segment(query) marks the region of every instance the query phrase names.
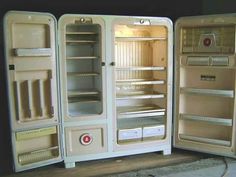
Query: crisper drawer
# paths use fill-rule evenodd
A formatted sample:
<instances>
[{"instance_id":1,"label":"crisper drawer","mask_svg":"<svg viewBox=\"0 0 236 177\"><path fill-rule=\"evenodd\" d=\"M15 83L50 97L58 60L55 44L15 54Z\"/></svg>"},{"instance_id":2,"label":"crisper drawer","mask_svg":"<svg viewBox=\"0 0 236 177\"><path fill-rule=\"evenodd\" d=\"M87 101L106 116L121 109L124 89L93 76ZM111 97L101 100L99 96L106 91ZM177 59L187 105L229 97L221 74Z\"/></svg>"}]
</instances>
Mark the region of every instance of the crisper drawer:
<instances>
[{"instance_id":1,"label":"crisper drawer","mask_svg":"<svg viewBox=\"0 0 236 177\"><path fill-rule=\"evenodd\" d=\"M29 165L35 163L40 163L49 160L59 158L60 154L60 150L58 140L58 130L57 126L54 126L50 127L42 128L31 130L17 132L15 133L16 145L16 157L18 161L19 164L23 166L25 165Z\"/></svg>"},{"instance_id":2,"label":"crisper drawer","mask_svg":"<svg viewBox=\"0 0 236 177\"><path fill-rule=\"evenodd\" d=\"M118 129L117 134L118 144L128 143L135 142L140 142L148 140L160 140L165 138L166 132L165 128L166 128L164 121L164 117L151 117L153 118L141 117L143 118L131 119L120 119L118 122Z\"/></svg>"},{"instance_id":3,"label":"crisper drawer","mask_svg":"<svg viewBox=\"0 0 236 177\"><path fill-rule=\"evenodd\" d=\"M66 152L68 156L79 155L92 154L106 152L107 150L107 129L105 125L99 125L97 126L87 126L75 127L65 128L66 144Z\"/></svg>"},{"instance_id":4,"label":"crisper drawer","mask_svg":"<svg viewBox=\"0 0 236 177\"><path fill-rule=\"evenodd\" d=\"M165 126L163 123L162 125L150 126L143 127L143 140L154 139L163 139L165 135Z\"/></svg>"}]
</instances>

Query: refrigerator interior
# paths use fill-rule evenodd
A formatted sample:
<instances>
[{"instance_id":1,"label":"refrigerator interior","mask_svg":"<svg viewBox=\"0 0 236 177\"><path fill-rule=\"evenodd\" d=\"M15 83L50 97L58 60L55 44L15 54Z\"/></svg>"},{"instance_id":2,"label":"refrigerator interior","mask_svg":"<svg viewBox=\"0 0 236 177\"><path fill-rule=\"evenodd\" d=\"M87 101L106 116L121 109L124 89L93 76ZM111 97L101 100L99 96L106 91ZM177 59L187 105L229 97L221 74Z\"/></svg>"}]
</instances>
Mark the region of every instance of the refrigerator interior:
<instances>
[{"instance_id":1,"label":"refrigerator interior","mask_svg":"<svg viewBox=\"0 0 236 177\"><path fill-rule=\"evenodd\" d=\"M114 26L115 36L115 60L116 66L115 70L116 82L116 107L117 129L117 143L122 144L142 142L149 140L157 140L164 139L166 134L167 85L167 72L168 68L167 59L167 29L165 26L149 25L129 25L117 24Z\"/></svg>"},{"instance_id":2,"label":"refrigerator interior","mask_svg":"<svg viewBox=\"0 0 236 177\"><path fill-rule=\"evenodd\" d=\"M235 64L234 60L235 46L235 25L211 25L203 24L205 25L192 27L191 24L184 23L186 24L177 28L180 35L179 38L176 53L177 66L176 107L176 114L175 116L177 129L176 136L176 144L183 143L180 147L188 148L186 144L197 143L195 147L206 147L203 151L210 151L210 148L217 147L214 151L218 151L219 154L226 153L231 154L235 146L233 133L234 129L235 99ZM194 20L193 24L197 22Z\"/></svg>"},{"instance_id":3,"label":"refrigerator interior","mask_svg":"<svg viewBox=\"0 0 236 177\"><path fill-rule=\"evenodd\" d=\"M68 109L67 113L70 118L74 118L86 116L94 116L102 114L103 110L103 101L102 94L103 96L102 75L102 61L101 36L102 30L100 24L94 24L87 19L81 18L79 21L75 20L74 23L68 22L65 24L64 38L62 50L64 50L65 55L63 59L65 66L66 84L65 82L67 93L66 92L67 97L66 100Z\"/></svg>"}]
</instances>

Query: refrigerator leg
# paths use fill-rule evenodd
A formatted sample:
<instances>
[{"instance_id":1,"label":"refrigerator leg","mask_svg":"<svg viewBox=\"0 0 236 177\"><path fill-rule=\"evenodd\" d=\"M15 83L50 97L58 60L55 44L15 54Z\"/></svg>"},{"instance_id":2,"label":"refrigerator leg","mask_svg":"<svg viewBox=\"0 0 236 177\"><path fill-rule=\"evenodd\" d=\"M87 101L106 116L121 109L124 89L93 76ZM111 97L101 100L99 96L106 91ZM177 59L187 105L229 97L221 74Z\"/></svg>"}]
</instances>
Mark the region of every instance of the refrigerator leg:
<instances>
[{"instance_id":1,"label":"refrigerator leg","mask_svg":"<svg viewBox=\"0 0 236 177\"><path fill-rule=\"evenodd\" d=\"M171 148L163 150L163 153L162 151L163 155L170 155L171 153Z\"/></svg>"},{"instance_id":2,"label":"refrigerator leg","mask_svg":"<svg viewBox=\"0 0 236 177\"><path fill-rule=\"evenodd\" d=\"M75 162L65 162L64 164L66 169L70 168L74 168L75 166Z\"/></svg>"}]
</instances>

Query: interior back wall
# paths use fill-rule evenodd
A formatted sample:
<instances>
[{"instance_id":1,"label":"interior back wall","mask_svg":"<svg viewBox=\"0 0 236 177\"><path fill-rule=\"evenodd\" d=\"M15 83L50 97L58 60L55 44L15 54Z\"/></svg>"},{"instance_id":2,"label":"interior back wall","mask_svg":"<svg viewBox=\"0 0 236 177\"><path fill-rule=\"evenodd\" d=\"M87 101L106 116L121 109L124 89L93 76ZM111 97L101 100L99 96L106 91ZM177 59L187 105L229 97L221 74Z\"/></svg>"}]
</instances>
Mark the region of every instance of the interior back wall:
<instances>
[{"instance_id":1,"label":"interior back wall","mask_svg":"<svg viewBox=\"0 0 236 177\"><path fill-rule=\"evenodd\" d=\"M174 21L181 16L198 15L202 15L202 0L192 1L187 0L177 1L163 0L165 1L155 0L145 0L141 1L137 0L121 0L117 1L101 0L72 0L56 1L42 0L38 1L26 0L22 1L16 0L1 0L0 13L1 20L5 13L10 10L34 11L41 12L50 12L58 18L62 15L66 13L83 14L99 14L122 15L145 16L165 16L170 18ZM3 52L3 35L1 31L0 40L0 174L5 173L12 172L12 167L10 139L10 132L8 123L9 117L8 113L6 87L6 81L4 71L5 68Z\"/></svg>"}]
</instances>

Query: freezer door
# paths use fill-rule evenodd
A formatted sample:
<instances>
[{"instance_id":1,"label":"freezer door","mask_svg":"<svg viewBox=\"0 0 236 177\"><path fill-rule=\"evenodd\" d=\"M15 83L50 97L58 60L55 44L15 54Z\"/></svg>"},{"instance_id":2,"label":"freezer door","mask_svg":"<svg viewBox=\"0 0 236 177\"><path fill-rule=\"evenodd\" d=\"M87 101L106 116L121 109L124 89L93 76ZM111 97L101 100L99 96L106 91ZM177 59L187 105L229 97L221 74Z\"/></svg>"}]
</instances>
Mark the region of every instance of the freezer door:
<instances>
[{"instance_id":1,"label":"freezer door","mask_svg":"<svg viewBox=\"0 0 236 177\"><path fill-rule=\"evenodd\" d=\"M180 148L227 156L236 157L235 151L236 146L235 141L235 81L236 74L235 49L235 28L236 14L231 14L227 15L220 15L189 17L183 17L176 22L175 29L175 85L174 122L174 146Z\"/></svg>"},{"instance_id":2,"label":"freezer door","mask_svg":"<svg viewBox=\"0 0 236 177\"><path fill-rule=\"evenodd\" d=\"M59 42L60 56L61 76L62 100L63 121L77 121L81 120L85 121L106 119L106 98L105 53L105 22L101 17L89 15L64 15L60 18L58 27L59 29Z\"/></svg>"},{"instance_id":3,"label":"freezer door","mask_svg":"<svg viewBox=\"0 0 236 177\"><path fill-rule=\"evenodd\" d=\"M51 14L43 13L11 11L5 15L4 22L5 52L8 86L11 128L12 134L12 140L15 168L16 172L37 167L56 162L61 161L60 136L58 105L57 69L56 38L56 20Z\"/></svg>"}]
</instances>

